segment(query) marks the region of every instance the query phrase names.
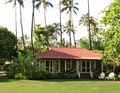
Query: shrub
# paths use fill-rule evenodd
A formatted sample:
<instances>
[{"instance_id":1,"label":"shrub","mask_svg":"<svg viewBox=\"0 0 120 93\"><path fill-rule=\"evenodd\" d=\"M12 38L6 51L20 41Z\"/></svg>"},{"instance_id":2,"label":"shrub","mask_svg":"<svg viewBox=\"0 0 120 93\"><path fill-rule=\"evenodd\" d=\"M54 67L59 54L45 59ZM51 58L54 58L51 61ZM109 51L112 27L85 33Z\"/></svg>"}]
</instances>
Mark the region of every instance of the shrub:
<instances>
[{"instance_id":1,"label":"shrub","mask_svg":"<svg viewBox=\"0 0 120 93\"><path fill-rule=\"evenodd\" d=\"M26 75L23 73L19 73L15 74L15 77L13 78L18 79L27 79Z\"/></svg>"}]
</instances>

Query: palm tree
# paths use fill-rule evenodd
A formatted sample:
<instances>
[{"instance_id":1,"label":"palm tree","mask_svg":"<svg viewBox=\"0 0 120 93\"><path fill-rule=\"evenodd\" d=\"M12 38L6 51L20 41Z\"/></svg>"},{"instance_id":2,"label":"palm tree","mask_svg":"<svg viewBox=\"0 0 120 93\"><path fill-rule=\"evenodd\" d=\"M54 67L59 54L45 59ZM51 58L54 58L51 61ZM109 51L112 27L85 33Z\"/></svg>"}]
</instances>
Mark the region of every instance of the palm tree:
<instances>
[{"instance_id":1,"label":"palm tree","mask_svg":"<svg viewBox=\"0 0 120 93\"><path fill-rule=\"evenodd\" d=\"M76 11L76 10L80 10L75 6L79 4L78 3L74 3L73 0L64 0L60 3L62 3L64 7L63 7L61 11L63 11L61 12L67 11L67 15L69 12L69 24L70 28L69 29L69 33L70 39L71 39L71 35L73 23L72 16L72 11L76 14L77 14ZM71 40L70 41L70 46L72 46Z\"/></svg>"},{"instance_id":2,"label":"palm tree","mask_svg":"<svg viewBox=\"0 0 120 93\"><path fill-rule=\"evenodd\" d=\"M15 7L15 11L14 9L15 13L15 27L16 39L17 37L17 9L16 4L16 0L9 0L5 3L9 3L14 2L13 7ZM17 42L16 44L16 49L17 47Z\"/></svg>"},{"instance_id":3,"label":"palm tree","mask_svg":"<svg viewBox=\"0 0 120 93\"><path fill-rule=\"evenodd\" d=\"M98 29L97 26L98 24L96 20L91 16L89 17L88 13L85 15L84 13L83 15L80 19L79 24L80 25L86 26L89 34L89 44L91 44L89 47L89 49L92 49L92 37L93 39L95 35L96 37L97 29Z\"/></svg>"},{"instance_id":4,"label":"palm tree","mask_svg":"<svg viewBox=\"0 0 120 93\"><path fill-rule=\"evenodd\" d=\"M13 1L14 2L15 10L15 18L16 16L15 21L16 19L15 23L16 35L17 37L17 15L16 4L18 1L20 12L20 22L22 35L23 41L24 50L26 50L24 38L24 35L22 21L22 12L21 8L24 7L23 0L8 0L7 2L9 3Z\"/></svg>"},{"instance_id":5,"label":"palm tree","mask_svg":"<svg viewBox=\"0 0 120 93\"><path fill-rule=\"evenodd\" d=\"M39 3L36 4L36 8L39 9L39 8L42 4L43 6L44 11L43 9L44 12L44 16L45 26L47 26L46 17L46 9L48 6L53 7L53 5L49 2L46 0L37 0L35 1Z\"/></svg>"},{"instance_id":6,"label":"palm tree","mask_svg":"<svg viewBox=\"0 0 120 93\"><path fill-rule=\"evenodd\" d=\"M75 33L75 30L73 28L73 24L71 27L71 21L69 20L63 28L63 32L66 32L69 36L70 46L69 44L70 48L72 46L71 43L72 42L71 39L71 32L74 33ZM74 38L75 40L75 37Z\"/></svg>"},{"instance_id":7,"label":"palm tree","mask_svg":"<svg viewBox=\"0 0 120 93\"><path fill-rule=\"evenodd\" d=\"M34 56L34 51L33 38L33 25L35 24L34 20L35 20L34 16L35 4L35 0L32 0L32 10L33 8L32 12L32 16L31 27L31 43L32 53Z\"/></svg>"}]
</instances>

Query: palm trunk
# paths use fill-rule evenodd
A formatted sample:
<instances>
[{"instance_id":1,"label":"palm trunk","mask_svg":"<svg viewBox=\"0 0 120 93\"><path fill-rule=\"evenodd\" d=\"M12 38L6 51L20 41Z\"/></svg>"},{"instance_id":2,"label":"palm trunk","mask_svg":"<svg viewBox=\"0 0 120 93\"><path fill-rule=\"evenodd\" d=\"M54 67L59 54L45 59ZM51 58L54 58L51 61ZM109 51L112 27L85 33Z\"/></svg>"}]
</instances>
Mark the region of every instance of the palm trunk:
<instances>
[{"instance_id":1,"label":"palm trunk","mask_svg":"<svg viewBox=\"0 0 120 93\"><path fill-rule=\"evenodd\" d=\"M44 16L45 26L47 26L46 18L46 14L45 9L46 9L44 4L43 3L44 12Z\"/></svg>"},{"instance_id":2,"label":"palm trunk","mask_svg":"<svg viewBox=\"0 0 120 93\"><path fill-rule=\"evenodd\" d=\"M15 9L15 27L16 37L17 39L17 9L16 4L16 0L14 1ZM17 43L16 41L16 50L18 48Z\"/></svg>"},{"instance_id":3,"label":"palm trunk","mask_svg":"<svg viewBox=\"0 0 120 93\"><path fill-rule=\"evenodd\" d=\"M62 28L61 15L61 0L59 0L59 10L60 14L59 12L60 22L60 32L61 32L60 37L61 41L60 39L61 43L61 47L62 45Z\"/></svg>"},{"instance_id":4,"label":"palm trunk","mask_svg":"<svg viewBox=\"0 0 120 93\"><path fill-rule=\"evenodd\" d=\"M75 47L76 47L76 43L75 40L76 42L75 37L74 27L72 14L72 9L71 11L71 27L73 34L74 46Z\"/></svg>"},{"instance_id":5,"label":"palm trunk","mask_svg":"<svg viewBox=\"0 0 120 93\"><path fill-rule=\"evenodd\" d=\"M90 43L89 49L92 50L92 44L91 37L90 24L90 13L89 4L89 0L88 1L88 25L89 37L89 45Z\"/></svg>"},{"instance_id":6,"label":"palm trunk","mask_svg":"<svg viewBox=\"0 0 120 93\"><path fill-rule=\"evenodd\" d=\"M74 45L75 48L76 46L76 42L75 37L75 33L73 33Z\"/></svg>"},{"instance_id":7,"label":"palm trunk","mask_svg":"<svg viewBox=\"0 0 120 93\"><path fill-rule=\"evenodd\" d=\"M32 3L33 7L31 8L33 8L32 12L32 16L31 29L31 41L32 53L34 56L34 51L33 38L33 24L35 27L35 23L34 12L35 0L32 0Z\"/></svg>"},{"instance_id":8,"label":"palm trunk","mask_svg":"<svg viewBox=\"0 0 120 93\"><path fill-rule=\"evenodd\" d=\"M22 19L22 14L21 5L19 3L20 9L20 22L22 35L23 42L24 50L26 51L25 43L24 36L23 28Z\"/></svg>"},{"instance_id":9,"label":"palm trunk","mask_svg":"<svg viewBox=\"0 0 120 93\"><path fill-rule=\"evenodd\" d=\"M69 37L70 41L70 47L72 47L71 35L72 25L71 23L72 19L72 10L70 9L69 17L70 23L70 30L69 35L70 33L70 39Z\"/></svg>"}]
</instances>

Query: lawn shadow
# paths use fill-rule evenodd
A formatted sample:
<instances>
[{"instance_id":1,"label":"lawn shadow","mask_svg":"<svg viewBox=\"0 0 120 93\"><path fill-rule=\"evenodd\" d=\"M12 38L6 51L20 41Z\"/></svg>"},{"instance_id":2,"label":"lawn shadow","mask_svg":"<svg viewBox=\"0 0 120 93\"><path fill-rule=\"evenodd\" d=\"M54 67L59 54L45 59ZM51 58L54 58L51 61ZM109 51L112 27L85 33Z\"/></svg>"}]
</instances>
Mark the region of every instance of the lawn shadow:
<instances>
[{"instance_id":1,"label":"lawn shadow","mask_svg":"<svg viewBox=\"0 0 120 93\"><path fill-rule=\"evenodd\" d=\"M92 82L96 81L100 81L102 80L94 79L48 79L44 80L40 80L38 81L51 82L69 82L69 81L71 82L74 81L72 82L76 81L80 82L85 81L92 81Z\"/></svg>"},{"instance_id":2,"label":"lawn shadow","mask_svg":"<svg viewBox=\"0 0 120 93\"><path fill-rule=\"evenodd\" d=\"M0 79L0 83L6 82L10 82L11 80L7 78L9 77L6 76L1 76Z\"/></svg>"},{"instance_id":3,"label":"lawn shadow","mask_svg":"<svg viewBox=\"0 0 120 93\"><path fill-rule=\"evenodd\" d=\"M17 81L19 80L17 79L10 79L6 76L2 76L4 77L0 77L0 83L12 82Z\"/></svg>"}]
</instances>

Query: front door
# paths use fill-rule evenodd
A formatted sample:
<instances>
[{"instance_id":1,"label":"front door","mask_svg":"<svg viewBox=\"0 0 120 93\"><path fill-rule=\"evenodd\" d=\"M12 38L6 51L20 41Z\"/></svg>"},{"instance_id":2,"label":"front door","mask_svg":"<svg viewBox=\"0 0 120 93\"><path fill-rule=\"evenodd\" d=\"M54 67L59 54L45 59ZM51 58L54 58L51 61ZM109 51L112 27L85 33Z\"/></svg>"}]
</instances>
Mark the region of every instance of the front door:
<instances>
[{"instance_id":1,"label":"front door","mask_svg":"<svg viewBox=\"0 0 120 93\"><path fill-rule=\"evenodd\" d=\"M85 74L89 74L92 78L94 76L91 74L95 72L92 72L92 69L96 69L96 62L94 61L77 61L76 68L76 72L77 70L78 77L80 77L81 73Z\"/></svg>"}]
</instances>

